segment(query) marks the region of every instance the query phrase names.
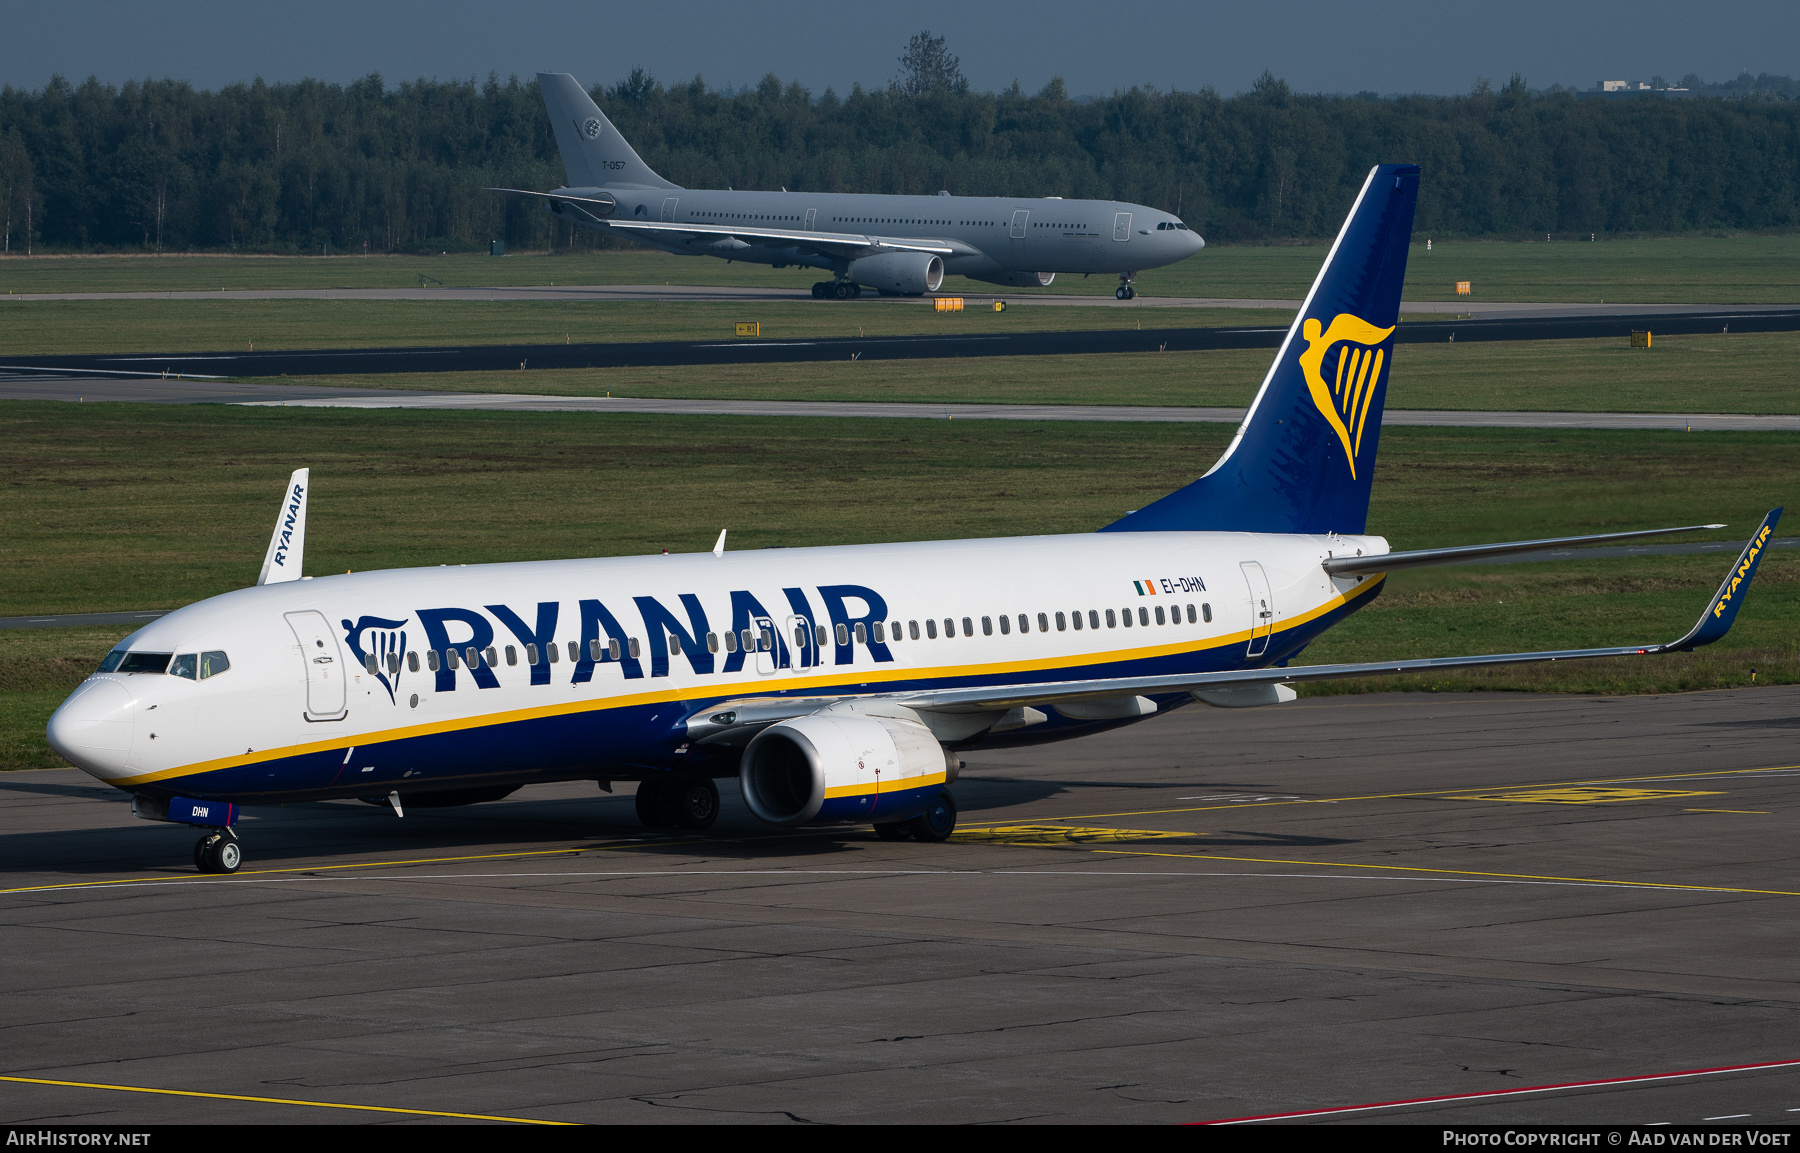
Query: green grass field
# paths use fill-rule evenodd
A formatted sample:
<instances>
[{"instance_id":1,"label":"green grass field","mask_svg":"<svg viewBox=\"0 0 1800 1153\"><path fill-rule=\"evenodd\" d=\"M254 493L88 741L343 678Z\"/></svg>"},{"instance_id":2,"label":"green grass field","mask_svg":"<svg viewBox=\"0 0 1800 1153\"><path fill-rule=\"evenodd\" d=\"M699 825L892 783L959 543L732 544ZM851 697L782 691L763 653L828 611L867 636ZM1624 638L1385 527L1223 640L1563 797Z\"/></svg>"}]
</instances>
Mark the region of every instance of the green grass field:
<instances>
[{"instance_id":1,"label":"green grass field","mask_svg":"<svg viewBox=\"0 0 1800 1153\"><path fill-rule=\"evenodd\" d=\"M308 377L263 382L273 399L287 386L412 389L425 391L673 398L906 402L1246 406L1266 373L1271 354L1266 350L1220 351L927 360L793 363L778 367L742 365ZM1388 408L1505 411L1797 413L1800 403L1794 365L1800 360L1800 333L1657 337L1651 350L1632 350L1624 339L1403 345L1396 354L1387 402Z\"/></svg>"},{"instance_id":2,"label":"green grass field","mask_svg":"<svg viewBox=\"0 0 1800 1153\"><path fill-rule=\"evenodd\" d=\"M1229 436L1225 426L701 418L501 413L263 409L10 402L1 407L0 491L0 615L174 607L252 582L283 479L301 463L315 469L307 565L309 572L706 549L723 526L734 548L1088 531L1205 470ZM1370 526L1403 548L1724 519L1724 539L1746 534L1767 507L1792 500L1799 435L1392 429L1384 435ZM1304 661L1334 661L1652 641L1676 637L1702 608L1725 567L1720 558L1676 557L1425 570L1395 575L1387 595L1313 646ZM1772 553L1732 637L1699 655L1408 679L1405 687L1496 687L1575 691L1668 691L1713 686L1800 680L1800 558ZM54 629L0 631L0 765L16 768L54 763L40 736L44 718L124 630Z\"/></svg>"},{"instance_id":3,"label":"green grass field","mask_svg":"<svg viewBox=\"0 0 1800 1153\"><path fill-rule=\"evenodd\" d=\"M587 254L523 254L511 256L251 257L206 256L0 258L0 292L207 291L226 289L419 287L423 275L453 286L573 284L690 284L804 289L822 273L628 250ZM1475 300L1679 303L1800 303L1800 235L1608 240L1592 243L1449 242L1425 249L1421 235L1413 247L1406 290L1408 300L1452 300L1455 281L1471 280ZM1298 299L1310 283L1326 250L1322 243L1273 246L1213 246L1177 265L1140 272L1137 285L1145 296ZM1117 283L1113 276L1064 276L1047 292L1110 296ZM950 276L945 292L986 294L1000 291L991 285Z\"/></svg>"},{"instance_id":4,"label":"green grass field","mask_svg":"<svg viewBox=\"0 0 1800 1153\"><path fill-rule=\"evenodd\" d=\"M1289 325L1292 312L1224 308L1135 310L1016 306L998 314L990 309L939 314L928 304L836 309L797 303L762 304L753 308L717 303L538 301L459 302L278 300L174 301L7 301L0 296L0 356L260 350L734 339L737 320L757 320L762 341L923 334L985 335L1045 331L1273 325Z\"/></svg>"}]
</instances>

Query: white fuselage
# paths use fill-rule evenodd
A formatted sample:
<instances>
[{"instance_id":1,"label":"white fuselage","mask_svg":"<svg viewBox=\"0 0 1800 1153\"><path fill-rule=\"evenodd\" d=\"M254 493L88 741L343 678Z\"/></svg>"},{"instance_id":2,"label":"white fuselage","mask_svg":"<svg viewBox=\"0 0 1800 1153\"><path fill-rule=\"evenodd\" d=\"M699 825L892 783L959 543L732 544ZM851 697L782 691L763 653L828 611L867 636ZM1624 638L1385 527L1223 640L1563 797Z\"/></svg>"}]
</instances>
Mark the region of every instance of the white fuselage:
<instances>
[{"instance_id":1,"label":"white fuselage","mask_svg":"<svg viewBox=\"0 0 1800 1153\"><path fill-rule=\"evenodd\" d=\"M51 720L51 744L77 766L122 789L245 801L577 777L627 778L665 766L685 751L682 721L717 701L767 696L859 696L973 683L1023 683L1263 666L1284 659L1376 591L1380 580L1329 577L1319 566L1325 556L1388 551L1382 538L1153 531L387 570L307 579L231 592L170 613L120 643L130 654L226 654L229 670L201 679L164 673L98 672ZM1093 730L1059 716L1043 739Z\"/></svg>"}]
</instances>

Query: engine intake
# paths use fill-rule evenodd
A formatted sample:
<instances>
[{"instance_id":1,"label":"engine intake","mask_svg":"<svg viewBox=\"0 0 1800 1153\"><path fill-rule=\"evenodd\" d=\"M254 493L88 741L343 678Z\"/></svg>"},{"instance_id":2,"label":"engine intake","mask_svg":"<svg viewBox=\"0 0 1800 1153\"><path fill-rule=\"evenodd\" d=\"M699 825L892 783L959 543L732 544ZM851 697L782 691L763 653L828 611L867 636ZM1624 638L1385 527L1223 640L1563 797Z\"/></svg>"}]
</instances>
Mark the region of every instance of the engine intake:
<instances>
[{"instance_id":1,"label":"engine intake","mask_svg":"<svg viewBox=\"0 0 1800 1153\"><path fill-rule=\"evenodd\" d=\"M740 768L740 786L747 805L758 819L780 826L792 826L902 821L923 811L936 797L946 782L951 760L930 730L923 725L884 717L816 714L778 723L760 732L745 749Z\"/></svg>"},{"instance_id":2,"label":"engine intake","mask_svg":"<svg viewBox=\"0 0 1800 1153\"><path fill-rule=\"evenodd\" d=\"M936 291L942 283L945 265L939 256L923 253L887 253L855 260L849 263L848 276L852 282L883 291L914 295Z\"/></svg>"}]
</instances>

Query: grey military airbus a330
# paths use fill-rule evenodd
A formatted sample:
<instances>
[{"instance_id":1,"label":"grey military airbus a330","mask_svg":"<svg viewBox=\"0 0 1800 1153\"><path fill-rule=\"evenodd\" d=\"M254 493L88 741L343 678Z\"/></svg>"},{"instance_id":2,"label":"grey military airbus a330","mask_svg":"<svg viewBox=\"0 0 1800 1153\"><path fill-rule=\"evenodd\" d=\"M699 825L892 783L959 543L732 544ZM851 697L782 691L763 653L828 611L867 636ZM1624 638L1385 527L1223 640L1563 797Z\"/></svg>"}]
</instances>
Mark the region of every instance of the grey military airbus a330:
<instances>
[{"instance_id":1,"label":"grey military airbus a330","mask_svg":"<svg viewBox=\"0 0 1800 1153\"><path fill-rule=\"evenodd\" d=\"M492 189L544 198L551 213L582 226L624 232L638 242L678 255L701 255L782 267L793 265L828 270L835 279L814 284L814 296L848 300L867 286L887 295L917 295L938 290L946 272L1018 289L1049 286L1057 273L1118 273L1118 299L1133 299L1135 271L1172 264L1202 249L1205 241L1175 216L1146 206L1112 201L954 196L947 192L916 196L684 189L664 179L647 166L571 75L540 73L538 78L566 171L568 185L547 193L513 189Z\"/></svg>"}]
</instances>

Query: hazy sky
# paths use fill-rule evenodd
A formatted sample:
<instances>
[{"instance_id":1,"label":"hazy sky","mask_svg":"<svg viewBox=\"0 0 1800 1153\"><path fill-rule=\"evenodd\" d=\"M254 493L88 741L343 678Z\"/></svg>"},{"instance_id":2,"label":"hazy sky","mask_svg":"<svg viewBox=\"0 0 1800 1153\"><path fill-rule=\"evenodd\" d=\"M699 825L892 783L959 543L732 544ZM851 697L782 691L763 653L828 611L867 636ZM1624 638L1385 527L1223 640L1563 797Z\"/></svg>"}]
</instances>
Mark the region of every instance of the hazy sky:
<instances>
[{"instance_id":1,"label":"hazy sky","mask_svg":"<svg viewBox=\"0 0 1800 1153\"><path fill-rule=\"evenodd\" d=\"M588 84L614 81L639 65L667 82L702 75L714 87L750 85L769 72L813 89L885 85L908 37L923 27L945 36L974 88L998 90L1016 79L1032 91L1061 74L1072 94L1101 94L1136 84L1241 92L1267 67L1301 91L1465 93L1478 75L1501 82L1517 71L1533 86L1591 86L1598 79L1678 78L1691 70L1709 80L1727 79L1743 71L1800 74L1800 4L1767 0L1634 0L1510 0L1504 3L1397 0L1205 4L1152 0L1068 0L1007 4L936 0L877 5L806 0L753 5L654 0L630 4L549 0L522 4L451 0L288 0L279 4L248 0L66 0L53 4L7 0L0 8L0 83L35 90L55 74L118 83L135 78L178 78L209 89L259 76L272 81L313 77L342 83L377 71L390 82L427 76L445 78L568 70Z\"/></svg>"}]
</instances>

